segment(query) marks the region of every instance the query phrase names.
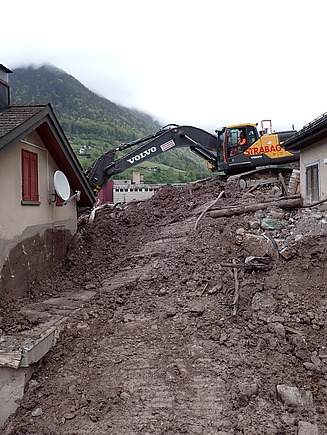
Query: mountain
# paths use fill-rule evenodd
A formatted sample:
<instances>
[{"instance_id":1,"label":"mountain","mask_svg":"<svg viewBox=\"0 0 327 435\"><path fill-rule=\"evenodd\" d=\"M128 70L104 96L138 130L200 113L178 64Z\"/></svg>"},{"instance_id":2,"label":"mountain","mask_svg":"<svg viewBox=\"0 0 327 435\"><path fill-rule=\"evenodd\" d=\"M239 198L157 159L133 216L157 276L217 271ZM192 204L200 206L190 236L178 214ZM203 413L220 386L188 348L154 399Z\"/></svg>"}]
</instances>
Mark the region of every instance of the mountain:
<instances>
[{"instance_id":1,"label":"mountain","mask_svg":"<svg viewBox=\"0 0 327 435\"><path fill-rule=\"evenodd\" d=\"M11 100L13 104L50 102L59 121L72 147L84 169L88 167L95 159L108 150L117 147L120 143L130 142L155 132L160 128L159 123L143 112L121 106L92 92L76 79L62 70L50 65L44 65L37 68L31 66L24 68L17 68L10 77L11 91ZM187 150L178 149L165 154L151 160L151 164L143 164L141 168L145 182L152 183L160 182L169 183L190 181L208 176L204 161ZM116 176L115 178L131 178L132 169ZM136 165L132 170L140 170Z\"/></svg>"}]
</instances>

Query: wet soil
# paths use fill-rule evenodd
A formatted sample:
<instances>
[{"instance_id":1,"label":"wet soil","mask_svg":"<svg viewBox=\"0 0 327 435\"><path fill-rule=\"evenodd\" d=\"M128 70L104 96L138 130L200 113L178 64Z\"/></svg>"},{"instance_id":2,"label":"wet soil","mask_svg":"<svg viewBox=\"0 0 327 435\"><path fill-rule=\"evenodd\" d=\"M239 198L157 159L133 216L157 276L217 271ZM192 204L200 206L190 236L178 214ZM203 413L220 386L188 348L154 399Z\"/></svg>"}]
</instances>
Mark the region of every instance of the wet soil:
<instances>
[{"instance_id":1,"label":"wet soil","mask_svg":"<svg viewBox=\"0 0 327 435\"><path fill-rule=\"evenodd\" d=\"M26 386L26 392L15 415L10 418L2 432L7 435L87 435L92 434L133 435L218 434L222 435L327 434L327 406L326 279L327 212L324 207L282 209L275 207L225 218L212 218L209 213L201 214L220 194L225 193L212 208L249 204L278 199L280 192L273 188L245 193L234 182L224 183L214 178L210 181L178 189L171 186L162 187L150 200L115 207L105 206L96 211L94 221L87 215L81 216L78 230L64 262L45 280L35 283L25 299L10 302L0 310L0 326L3 334L12 334L34 326L38 321L22 314L22 306L65 293L88 289L95 291L95 296L69 317L57 342ZM275 224L275 229L266 229L267 217Z\"/></svg>"}]
</instances>

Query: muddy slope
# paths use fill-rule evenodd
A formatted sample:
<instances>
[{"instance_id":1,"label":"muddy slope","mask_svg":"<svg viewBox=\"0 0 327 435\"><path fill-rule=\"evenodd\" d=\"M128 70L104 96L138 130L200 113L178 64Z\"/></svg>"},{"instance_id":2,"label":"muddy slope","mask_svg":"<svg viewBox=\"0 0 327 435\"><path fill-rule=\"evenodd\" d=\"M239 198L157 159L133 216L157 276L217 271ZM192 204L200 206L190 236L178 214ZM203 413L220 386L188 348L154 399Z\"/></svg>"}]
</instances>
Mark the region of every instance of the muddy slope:
<instances>
[{"instance_id":1,"label":"muddy slope","mask_svg":"<svg viewBox=\"0 0 327 435\"><path fill-rule=\"evenodd\" d=\"M208 212L199 219L202 211L224 191L215 208L279 199L277 189L244 193L235 183L223 184L217 180L208 184L199 184L197 189L164 187L149 200L114 209L107 207L98 210L91 225L88 216L81 218L79 229L64 263L46 280L35 284L26 300L19 304L36 303L43 298L81 289L95 289L97 294L69 319L57 343L27 386L25 396L17 412L3 430L6 435L77 434L148 435L179 434L314 435L327 433L326 404L327 391L326 296L326 265L327 219L323 206L312 209L282 209L275 207L226 218L211 218ZM1 311L3 334L30 327L31 320L23 316L16 302Z\"/></svg>"}]
</instances>

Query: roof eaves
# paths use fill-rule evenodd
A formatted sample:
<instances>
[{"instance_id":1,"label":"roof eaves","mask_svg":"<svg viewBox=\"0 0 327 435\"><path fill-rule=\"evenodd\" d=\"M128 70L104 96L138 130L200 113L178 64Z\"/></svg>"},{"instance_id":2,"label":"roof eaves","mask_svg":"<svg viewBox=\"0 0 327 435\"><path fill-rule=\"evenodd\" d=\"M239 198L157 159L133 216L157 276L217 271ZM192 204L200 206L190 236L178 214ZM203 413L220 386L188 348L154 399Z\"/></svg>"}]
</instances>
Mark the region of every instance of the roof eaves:
<instances>
[{"instance_id":1,"label":"roof eaves","mask_svg":"<svg viewBox=\"0 0 327 435\"><path fill-rule=\"evenodd\" d=\"M68 161L79 181L83 187L92 203L94 202L94 194L93 190L88 182L79 162L66 137L53 111L51 106L49 104L48 119L48 124L50 129L56 140L59 144L67 161Z\"/></svg>"},{"instance_id":2,"label":"roof eaves","mask_svg":"<svg viewBox=\"0 0 327 435\"><path fill-rule=\"evenodd\" d=\"M85 194L90 205L94 204L94 193L84 174L79 162L70 145L61 126L52 109L50 103L44 104L16 105L10 106L0 113L4 116L4 124L7 116L9 124L12 112L16 114L15 122L5 130L0 138L0 152L15 144L22 139L32 131L43 131L42 125L46 123L60 148L65 158L72 169L80 184L84 190Z\"/></svg>"},{"instance_id":3,"label":"roof eaves","mask_svg":"<svg viewBox=\"0 0 327 435\"><path fill-rule=\"evenodd\" d=\"M326 137L327 137L327 112L326 112L320 116L304 126L304 127L283 143L286 149L299 150L316 142Z\"/></svg>"},{"instance_id":4,"label":"roof eaves","mask_svg":"<svg viewBox=\"0 0 327 435\"><path fill-rule=\"evenodd\" d=\"M14 71L12 71L8 68L2 64L0 64L0 68L7 73L11 73Z\"/></svg>"}]
</instances>

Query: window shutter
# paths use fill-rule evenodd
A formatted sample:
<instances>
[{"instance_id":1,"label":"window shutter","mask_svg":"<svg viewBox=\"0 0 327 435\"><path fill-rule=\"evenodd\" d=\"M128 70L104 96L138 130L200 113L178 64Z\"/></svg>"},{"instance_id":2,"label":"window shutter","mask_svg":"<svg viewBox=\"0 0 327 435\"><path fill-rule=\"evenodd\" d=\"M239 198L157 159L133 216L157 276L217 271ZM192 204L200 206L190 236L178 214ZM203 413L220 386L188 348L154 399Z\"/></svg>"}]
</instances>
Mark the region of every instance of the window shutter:
<instances>
[{"instance_id":1,"label":"window shutter","mask_svg":"<svg viewBox=\"0 0 327 435\"><path fill-rule=\"evenodd\" d=\"M22 149L22 201L38 201L38 158L37 154Z\"/></svg>"},{"instance_id":2,"label":"window shutter","mask_svg":"<svg viewBox=\"0 0 327 435\"><path fill-rule=\"evenodd\" d=\"M37 158L37 154L31 153L30 160L30 200L33 201L38 201L38 173Z\"/></svg>"}]
</instances>

